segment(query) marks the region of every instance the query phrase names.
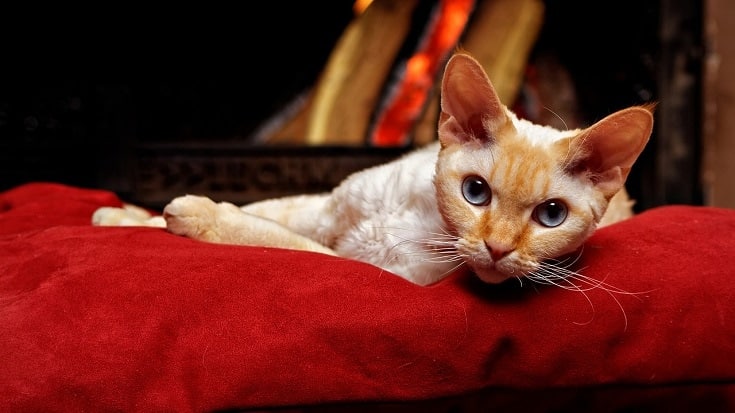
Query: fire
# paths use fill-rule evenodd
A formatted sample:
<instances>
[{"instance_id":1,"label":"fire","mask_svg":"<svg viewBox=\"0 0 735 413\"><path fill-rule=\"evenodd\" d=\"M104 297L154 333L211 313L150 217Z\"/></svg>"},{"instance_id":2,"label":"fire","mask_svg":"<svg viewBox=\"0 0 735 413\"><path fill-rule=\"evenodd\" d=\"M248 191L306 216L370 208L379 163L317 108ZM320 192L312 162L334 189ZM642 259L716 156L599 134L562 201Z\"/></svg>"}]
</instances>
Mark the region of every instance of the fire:
<instances>
[{"instance_id":1,"label":"fire","mask_svg":"<svg viewBox=\"0 0 735 413\"><path fill-rule=\"evenodd\" d=\"M464 29L470 14L474 6L474 0L441 0L433 24L429 27L422 44L412 57L408 58L404 77L398 87L392 100L379 117L370 142L376 146L402 146L408 143L409 135L426 101L440 66L457 43Z\"/></svg>"},{"instance_id":2,"label":"fire","mask_svg":"<svg viewBox=\"0 0 735 413\"><path fill-rule=\"evenodd\" d=\"M359 15L363 13L372 2L372 0L356 0L353 4L353 11L355 15Z\"/></svg>"}]
</instances>

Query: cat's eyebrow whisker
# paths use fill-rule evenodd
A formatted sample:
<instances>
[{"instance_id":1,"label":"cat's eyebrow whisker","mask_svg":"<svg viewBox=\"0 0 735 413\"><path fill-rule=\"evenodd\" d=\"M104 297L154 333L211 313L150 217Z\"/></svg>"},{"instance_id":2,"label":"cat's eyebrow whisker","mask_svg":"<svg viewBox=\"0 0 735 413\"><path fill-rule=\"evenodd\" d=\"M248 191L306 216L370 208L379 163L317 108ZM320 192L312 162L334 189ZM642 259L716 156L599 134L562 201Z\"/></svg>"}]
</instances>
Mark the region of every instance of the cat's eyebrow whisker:
<instances>
[{"instance_id":1,"label":"cat's eyebrow whisker","mask_svg":"<svg viewBox=\"0 0 735 413\"><path fill-rule=\"evenodd\" d=\"M568 124L566 122L559 114L548 107L549 106L544 106L544 110L545 109L551 113L558 119L559 119L564 126L564 128L568 130L569 128Z\"/></svg>"}]
</instances>

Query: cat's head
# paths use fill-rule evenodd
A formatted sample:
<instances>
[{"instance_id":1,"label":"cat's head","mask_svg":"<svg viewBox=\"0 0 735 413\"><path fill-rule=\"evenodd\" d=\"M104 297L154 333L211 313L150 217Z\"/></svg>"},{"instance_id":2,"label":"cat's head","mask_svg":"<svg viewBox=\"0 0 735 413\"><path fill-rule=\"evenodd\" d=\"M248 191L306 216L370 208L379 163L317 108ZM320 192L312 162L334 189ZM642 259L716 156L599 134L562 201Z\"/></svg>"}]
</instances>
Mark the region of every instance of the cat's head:
<instances>
[{"instance_id":1,"label":"cat's head","mask_svg":"<svg viewBox=\"0 0 735 413\"><path fill-rule=\"evenodd\" d=\"M649 140L653 125L652 107L631 107L614 113L585 129L562 131L519 119L501 103L481 65L467 54L455 54L447 63L442 84L441 113L438 128L441 145L435 181L440 210L450 231L458 237L457 250L481 280L491 283L501 282L512 277L521 277L537 270L541 262L575 252L594 230L606 210L611 197L622 188L633 164Z\"/></svg>"}]
</instances>

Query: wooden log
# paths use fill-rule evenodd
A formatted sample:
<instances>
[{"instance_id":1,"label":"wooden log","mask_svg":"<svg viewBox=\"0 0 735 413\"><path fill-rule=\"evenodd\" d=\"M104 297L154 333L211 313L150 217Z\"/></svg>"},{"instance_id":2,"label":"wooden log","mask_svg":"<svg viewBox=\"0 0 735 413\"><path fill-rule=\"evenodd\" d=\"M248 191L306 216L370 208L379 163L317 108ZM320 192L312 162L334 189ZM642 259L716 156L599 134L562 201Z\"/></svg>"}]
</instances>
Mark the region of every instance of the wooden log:
<instances>
[{"instance_id":1,"label":"wooden log","mask_svg":"<svg viewBox=\"0 0 735 413\"><path fill-rule=\"evenodd\" d=\"M335 47L317 84L308 119L305 139L307 144L314 145L321 144L364 145L367 132L372 114L379 100L382 87L390 74L390 70L410 28L412 13L418 0L374 0L365 11L349 25Z\"/></svg>"},{"instance_id":2,"label":"wooden log","mask_svg":"<svg viewBox=\"0 0 735 413\"><path fill-rule=\"evenodd\" d=\"M313 99L313 91L311 90L295 98L288 107L282 109L263 124L258 131L254 132L253 141L258 144L278 145L291 146L304 144L308 121Z\"/></svg>"}]
</instances>

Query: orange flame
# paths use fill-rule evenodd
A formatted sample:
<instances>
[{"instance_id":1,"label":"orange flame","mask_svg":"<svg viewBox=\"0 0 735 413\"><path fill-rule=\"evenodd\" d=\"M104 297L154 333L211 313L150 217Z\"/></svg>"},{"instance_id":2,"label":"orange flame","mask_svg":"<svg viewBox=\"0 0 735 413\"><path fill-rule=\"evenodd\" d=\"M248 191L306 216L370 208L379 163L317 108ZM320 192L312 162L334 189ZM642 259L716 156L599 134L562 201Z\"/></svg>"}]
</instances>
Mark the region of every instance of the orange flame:
<instances>
[{"instance_id":1,"label":"orange flame","mask_svg":"<svg viewBox=\"0 0 735 413\"><path fill-rule=\"evenodd\" d=\"M371 139L373 145L380 146L399 146L407 144L408 136L426 101L429 91L432 87L440 65L450 51L457 43L463 31L475 2L471 0L441 0L437 18L424 40L424 44L419 49L407 62L404 78L397 91L395 97L384 111L380 115Z\"/></svg>"},{"instance_id":2,"label":"orange flame","mask_svg":"<svg viewBox=\"0 0 735 413\"><path fill-rule=\"evenodd\" d=\"M372 0L356 0L353 4L353 11L355 15L359 15L363 13L372 2Z\"/></svg>"}]
</instances>

